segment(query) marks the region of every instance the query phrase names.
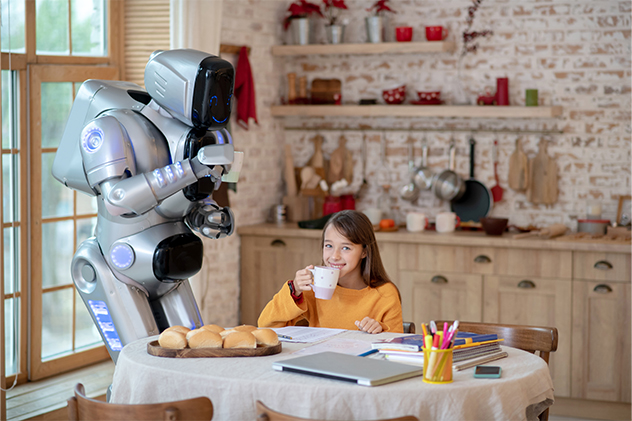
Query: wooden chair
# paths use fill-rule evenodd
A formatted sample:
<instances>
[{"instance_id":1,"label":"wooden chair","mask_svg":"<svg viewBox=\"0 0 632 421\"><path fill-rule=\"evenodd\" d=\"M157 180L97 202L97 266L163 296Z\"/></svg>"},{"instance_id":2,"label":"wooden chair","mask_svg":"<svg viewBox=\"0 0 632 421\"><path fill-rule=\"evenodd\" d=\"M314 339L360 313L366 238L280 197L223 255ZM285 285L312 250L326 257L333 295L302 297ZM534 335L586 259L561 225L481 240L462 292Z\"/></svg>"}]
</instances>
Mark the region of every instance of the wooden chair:
<instances>
[{"instance_id":1,"label":"wooden chair","mask_svg":"<svg viewBox=\"0 0 632 421\"><path fill-rule=\"evenodd\" d=\"M75 387L75 396L68 399L68 421L99 421L103 420L114 421L152 421L156 420L175 421L180 420L211 421L213 414L213 405L209 398L203 397L170 402L150 404L112 404L86 397L84 386L79 382Z\"/></svg>"},{"instance_id":2,"label":"wooden chair","mask_svg":"<svg viewBox=\"0 0 632 421\"><path fill-rule=\"evenodd\" d=\"M556 328L519 325L512 325L469 322L463 322L459 321L459 331L483 334L497 334L499 338L505 339L501 344L507 346L517 348L540 356L549 365L549 353L557 351L558 341L558 332ZM548 407L538 418L543 421L548 420L549 411ZM438 321L436 326L443 326L444 321Z\"/></svg>"},{"instance_id":3,"label":"wooden chair","mask_svg":"<svg viewBox=\"0 0 632 421\"><path fill-rule=\"evenodd\" d=\"M288 415L272 410L260 401L258 399L256 402L257 417L257 421L323 421L321 420L311 419L296 417ZM418 417L410 416L404 416L402 417L385 419L375 420L376 421L419 421Z\"/></svg>"},{"instance_id":4,"label":"wooden chair","mask_svg":"<svg viewBox=\"0 0 632 421\"><path fill-rule=\"evenodd\" d=\"M414 322L408 322L404 321L403 324L403 333L409 333L413 334L416 333L416 329L415 324Z\"/></svg>"}]
</instances>

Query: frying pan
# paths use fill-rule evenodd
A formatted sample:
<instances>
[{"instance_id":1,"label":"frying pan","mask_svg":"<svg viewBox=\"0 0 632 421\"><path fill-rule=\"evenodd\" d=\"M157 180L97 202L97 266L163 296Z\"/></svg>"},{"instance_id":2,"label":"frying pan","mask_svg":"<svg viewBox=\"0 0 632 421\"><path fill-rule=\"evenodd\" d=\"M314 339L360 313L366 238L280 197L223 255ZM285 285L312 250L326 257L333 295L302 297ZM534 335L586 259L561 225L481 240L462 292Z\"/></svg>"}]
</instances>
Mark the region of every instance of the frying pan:
<instances>
[{"instance_id":1,"label":"frying pan","mask_svg":"<svg viewBox=\"0 0 632 421\"><path fill-rule=\"evenodd\" d=\"M450 156L449 163L449 169L445 170L438 174L433 182L432 187L435 194L440 200L454 200L460 198L465 192L465 181L454 171L455 165L455 154L456 152L454 139L450 142L449 155Z\"/></svg>"},{"instance_id":2,"label":"frying pan","mask_svg":"<svg viewBox=\"0 0 632 421\"><path fill-rule=\"evenodd\" d=\"M474 178L475 157L475 140L470 137L470 178L465 181L465 192L460 198L456 199L451 202L451 208L463 222L469 221L480 222L481 218L487 216L491 211L493 204L493 197L489 189L482 183Z\"/></svg>"}]
</instances>

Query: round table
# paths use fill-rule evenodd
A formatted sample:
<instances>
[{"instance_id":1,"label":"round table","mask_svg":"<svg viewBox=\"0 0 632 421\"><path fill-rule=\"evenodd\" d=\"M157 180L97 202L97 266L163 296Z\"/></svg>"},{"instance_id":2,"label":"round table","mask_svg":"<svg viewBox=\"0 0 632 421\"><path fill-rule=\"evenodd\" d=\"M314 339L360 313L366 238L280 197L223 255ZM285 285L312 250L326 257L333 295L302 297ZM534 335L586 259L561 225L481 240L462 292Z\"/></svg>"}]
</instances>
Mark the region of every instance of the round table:
<instances>
[{"instance_id":1,"label":"round table","mask_svg":"<svg viewBox=\"0 0 632 421\"><path fill-rule=\"evenodd\" d=\"M452 383L441 385L426 384L418 377L375 387L366 387L346 382L300 374L274 371L271 366L274 361L295 357L291 353L312 344L283 343L283 352L272 356L254 357L182 359L155 357L147 353L147 343L156 340L155 336L138 340L125 346L118 358L113 379L111 402L119 404L155 403L207 396L214 404L214 420L252 420L256 418L255 401L260 400L272 409L298 417L333 420L377 419L413 415L422 420L517 420L532 419L553 403L554 393L548 365L538 356L511 347L502 347L510 356L490 363L502 367L502 377L498 379L473 379L473 368L454 372ZM373 335L355 331L346 331L335 337L369 341L390 338L402 334L385 333Z\"/></svg>"}]
</instances>

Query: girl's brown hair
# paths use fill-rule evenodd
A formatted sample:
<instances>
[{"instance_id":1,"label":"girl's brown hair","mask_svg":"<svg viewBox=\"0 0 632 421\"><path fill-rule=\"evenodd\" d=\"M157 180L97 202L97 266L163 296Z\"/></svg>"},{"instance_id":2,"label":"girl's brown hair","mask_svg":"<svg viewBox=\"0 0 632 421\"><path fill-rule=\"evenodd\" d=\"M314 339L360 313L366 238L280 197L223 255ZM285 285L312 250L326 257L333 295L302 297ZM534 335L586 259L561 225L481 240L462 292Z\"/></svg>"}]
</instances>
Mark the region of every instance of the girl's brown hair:
<instances>
[{"instance_id":1,"label":"girl's brown hair","mask_svg":"<svg viewBox=\"0 0 632 421\"><path fill-rule=\"evenodd\" d=\"M333 226L337 231L351 242L355 244L360 244L366 252L366 256L361 260L361 273L365 284L373 288L380 286L391 281L382 263L372 224L366 215L360 212L352 210L345 210L336 213L329 219L322 231L321 248L324 249L325 233L329 226Z\"/></svg>"}]
</instances>

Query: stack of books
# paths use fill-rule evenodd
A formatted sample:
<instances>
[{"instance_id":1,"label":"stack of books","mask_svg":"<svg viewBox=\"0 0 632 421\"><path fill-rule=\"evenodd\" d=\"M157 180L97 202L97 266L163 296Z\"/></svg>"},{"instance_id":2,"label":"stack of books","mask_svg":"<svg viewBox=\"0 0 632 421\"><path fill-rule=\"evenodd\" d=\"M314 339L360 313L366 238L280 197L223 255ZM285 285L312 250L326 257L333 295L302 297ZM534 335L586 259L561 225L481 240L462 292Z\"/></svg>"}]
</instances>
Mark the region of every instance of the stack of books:
<instances>
[{"instance_id":1,"label":"stack of books","mask_svg":"<svg viewBox=\"0 0 632 421\"><path fill-rule=\"evenodd\" d=\"M502 350L499 344L504 339L499 339L497 335L479 335L467 332L457 332L453 354L453 369L457 371L506 357L507 353ZM423 335L409 335L382 341L373 342L372 347L377 350L389 360L418 365L423 366L423 346L424 340Z\"/></svg>"}]
</instances>

